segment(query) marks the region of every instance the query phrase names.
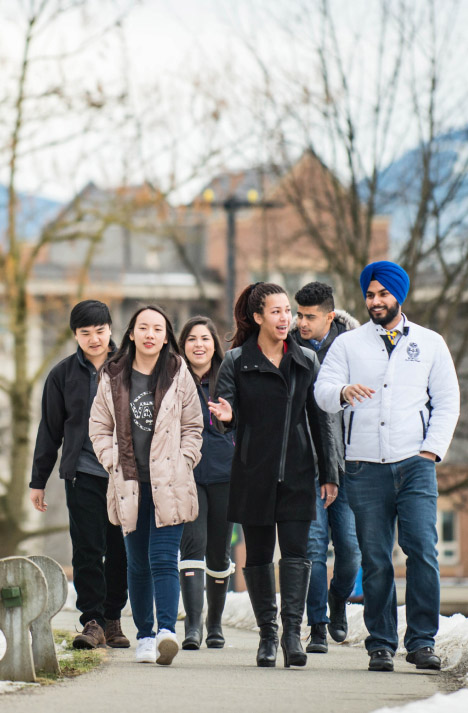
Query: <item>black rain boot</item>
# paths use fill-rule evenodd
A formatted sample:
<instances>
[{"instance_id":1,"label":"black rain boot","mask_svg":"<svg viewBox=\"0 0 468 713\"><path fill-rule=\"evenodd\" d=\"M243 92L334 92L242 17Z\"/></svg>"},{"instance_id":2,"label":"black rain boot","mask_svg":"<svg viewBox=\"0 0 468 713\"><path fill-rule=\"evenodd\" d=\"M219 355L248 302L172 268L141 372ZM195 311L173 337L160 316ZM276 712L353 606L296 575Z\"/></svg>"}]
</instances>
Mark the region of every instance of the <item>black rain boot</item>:
<instances>
[{"instance_id":1,"label":"black rain boot","mask_svg":"<svg viewBox=\"0 0 468 713\"><path fill-rule=\"evenodd\" d=\"M260 641L256 659L258 667L275 667L278 644L278 632L275 576L273 563L265 565L244 568L243 571L250 599L256 619L257 624L260 629Z\"/></svg>"},{"instance_id":2,"label":"black rain boot","mask_svg":"<svg viewBox=\"0 0 468 713\"><path fill-rule=\"evenodd\" d=\"M208 648L223 648L225 643L221 624L222 614L224 609L226 597L230 576L222 578L217 577L213 577L207 573L206 582L206 592L208 611L205 624L207 629L206 644Z\"/></svg>"},{"instance_id":3,"label":"black rain boot","mask_svg":"<svg viewBox=\"0 0 468 713\"><path fill-rule=\"evenodd\" d=\"M340 643L346 639L348 628L346 612L346 600L341 599L336 596L330 588L328 595L329 612L330 616L330 622L328 625L328 630L330 635L334 640L335 642Z\"/></svg>"},{"instance_id":4,"label":"black rain boot","mask_svg":"<svg viewBox=\"0 0 468 713\"><path fill-rule=\"evenodd\" d=\"M180 572L180 582L184 608L186 613L185 622L185 638L182 644L182 649L187 650L197 650L201 647L203 632L203 626L202 613L204 601L204 569L194 568L182 569Z\"/></svg>"},{"instance_id":5,"label":"black rain boot","mask_svg":"<svg viewBox=\"0 0 468 713\"><path fill-rule=\"evenodd\" d=\"M307 656L301 645L301 626L310 577L311 564L309 560L298 558L282 558L279 562L280 591L281 597L281 615L283 627L281 642L284 658L284 666L287 668L291 666L306 666Z\"/></svg>"}]
</instances>

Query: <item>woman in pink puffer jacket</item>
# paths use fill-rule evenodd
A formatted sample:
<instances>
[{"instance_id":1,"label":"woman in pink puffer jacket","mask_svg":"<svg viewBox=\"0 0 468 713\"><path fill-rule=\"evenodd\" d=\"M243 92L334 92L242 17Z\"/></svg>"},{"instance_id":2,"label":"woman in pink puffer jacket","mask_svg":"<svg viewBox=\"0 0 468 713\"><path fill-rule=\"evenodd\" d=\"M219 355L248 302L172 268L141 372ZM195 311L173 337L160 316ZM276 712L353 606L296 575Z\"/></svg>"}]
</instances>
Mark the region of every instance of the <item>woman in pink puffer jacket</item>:
<instances>
[{"instance_id":1,"label":"woman in pink puffer jacket","mask_svg":"<svg viewBox=\"0 0 468 713\"><path fill-rule=\"evenodd\" d=\"M120 347L104 366L97 394L91 410L89 433L98 459L109 473L108 512L110 521L122 527L127 552L129 593L137 634L136 661L169 665L179 649L175 629L179 598L178 553L184 523L194 520L198 514L198 504L193 469L200 459L203 423L199 400L194 382L179 354L171 323L160 307L148 306L137 311L130 320ZM158 626L157 637L153 630L154 620L153 597L156 603Z\"/></svg>"}]
</instances>

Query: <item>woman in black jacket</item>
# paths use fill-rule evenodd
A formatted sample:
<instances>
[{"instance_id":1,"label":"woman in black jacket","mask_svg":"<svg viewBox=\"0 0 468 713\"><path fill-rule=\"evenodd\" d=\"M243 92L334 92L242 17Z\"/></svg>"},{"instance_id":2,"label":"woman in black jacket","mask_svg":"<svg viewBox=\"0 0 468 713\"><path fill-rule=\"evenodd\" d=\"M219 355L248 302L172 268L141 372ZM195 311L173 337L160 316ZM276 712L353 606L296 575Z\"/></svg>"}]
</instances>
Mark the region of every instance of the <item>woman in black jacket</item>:
<instances>
[{"instance_id":1,"label":"woman in black jacket","mask_svg":"<svg viewBox=\"0 0 468 713\"><path fill-rule=\"evenodd\" d=\"M180 582L186 616L185 623L185 638L182 644L182 649L199 650L202 639L202 613L204 596L205 562L206 558L206 593L208 609L206 624L207 632L206 643L208 648L222 648L225 642L221 622L230 575L233 570L230 555L232 524L227 519L227 510L231 465L234 448L232 435L221 433L219 425L208 409L208 402L212 397L220 364L224 355L215 326L208 317L197 316L188 320L182 329L179 341L179 348L196 383L204 420L203 440L201 461L194 471L199 503L199 514L196 520L185 525L181 543Z\"/></svg>"},{"instance_id":2,"label":"woman in black jacket","mask_svg":"<svg viewBox=\"0 0 468 713\"><path fill-rule=\"evenodd\" d=\"M279 570L283 632L281 641L285 666L306 664L307 658L300 643L300 631L311 566L306 557L308 532L311 520L315 518L314 445L320 474L335 475L333 482L325 484L330 503L336 495L339 476L332 426L329 417L317 407L313 393L319 363L314 353L298 345L288 334L291 321L291 309L284 288L271 283L258 283L245 288L235 306L236 331L232 349L226 355L219 372L217 387L218 403L210 402L210 410L219 420L236 426L236 443L231 475L228 518L243 525L247 555L244 575L260 633L260 643L257 655L257 666L275 666L278 638L277 615L273 558L277 529L281 555Z\"/></svg>"}]
</instances>

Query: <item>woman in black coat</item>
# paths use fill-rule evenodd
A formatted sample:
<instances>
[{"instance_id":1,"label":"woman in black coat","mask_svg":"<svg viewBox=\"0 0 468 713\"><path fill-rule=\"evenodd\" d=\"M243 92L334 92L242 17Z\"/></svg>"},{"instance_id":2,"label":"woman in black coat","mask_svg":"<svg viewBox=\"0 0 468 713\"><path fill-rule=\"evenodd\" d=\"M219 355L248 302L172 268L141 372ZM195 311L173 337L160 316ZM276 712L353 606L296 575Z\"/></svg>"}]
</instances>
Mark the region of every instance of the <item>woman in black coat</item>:
<instances>
[{"instance_id":1,"label":"woman in black coat","mask_svg":"<svg viewBox=\"0 0 468 713\"><path fill-rule=\"evenodd\" d=\"M185 623L185 637L181 648L188 650L199 650L202 639L202 612L204 599L205 571L206 569L206 594L208 609L206 623L207 632L206 643L208 648L222 648L225 644L221 623L229 581L233 568L230 558L232 525L227 518L230 473L234 447L232 434L225 434L208 409L208 402L214 392L218 371L224 355L215 326L208 317L197 316L188 320L181 330L179 348L195 381L202 410L204 423L201 461L194 470L199 504L199 515L195 521L185 524L180 547L181 557L179 565L181 590L186 614Z\"/></svg>"},{"instance_id":2,"label":"woman in black coat","mask_svg":"<svg viewBox=\"0 0 468 713\"><path fill-rule=\"evenodd\" d=\"M284 288L271 283L258 283L243 290L235 306L236 331L232 349L226 355L219 372L217 387L218 403L210 402L210 410L219 420L236 427L236 443L231 475L228 518L243 525L247 556L244 575L260 633L260 643L257 655L257 666L275 666L278 638L277 615L273 558L277 530L281 555L279 570L283 632L281 641L285 666L305 664L307 658L300 643L300 630L310 573L310 563L306 558L308 533L311 520L315 518L314 447L320 472L335 480L325 486L331 499L336 497L339 474L331 421L316 405L313 389L319 366L318 360L312 351L299 346L288 334L291 321L291 309Z\"/></svg>"}]
</instances>

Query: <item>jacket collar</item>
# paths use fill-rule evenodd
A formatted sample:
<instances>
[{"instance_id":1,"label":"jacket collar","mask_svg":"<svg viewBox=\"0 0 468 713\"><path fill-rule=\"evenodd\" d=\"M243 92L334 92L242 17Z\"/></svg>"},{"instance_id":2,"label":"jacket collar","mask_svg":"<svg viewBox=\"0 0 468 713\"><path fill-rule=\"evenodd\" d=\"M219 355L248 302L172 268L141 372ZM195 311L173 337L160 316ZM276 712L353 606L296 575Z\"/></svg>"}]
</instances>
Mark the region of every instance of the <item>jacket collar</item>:
<instances>
[{"instance_id":1,"label":"jacket collar","mask_svg":"<svg viewBox=\"0 0 468 713\"><path fill-rule=\"evenodd\" d=\"M80 365L85 367L87 362L89 363L85 356L83 351L80 346L77 346L76 354L78 361ZM111 355L116 351L117 347L115 343L111 338L109 342L109 349L108 354Z\"/></svg>"},{"instance_id":2,"label":"jacket collar","mask_svg":"<svg viewBox=\"0 0 468 713\"><path fill-rule=\"evenodd\" d=\"M241 359L241 367L242 371L258 370L261 371L272 371L277 373L277 368L265 358L262 358L262 353L258 347L257 334L250 336L242 346ZM300 347L290 333L285 341L288 347L287 355L300 366L309 369L309 365L307 360Z\"/></svg>"},{"instance_id":3,"label":"jacket collar","mask_svg":"<svg viewBox=\"0 0 468 713\"><path fill-rule=\"evenodd\" d=\"M403 320L402 329L402 337L409 337L411 327L415 323L410 322L404 313L402 313ZM371 319L363 326L367 326L367 330L371 333L378 336L380 338L379 330L375 328L377 326Z\"/></svg>"},{"instance_id":4,"label":"jacket collar","mask_svg":"<svg viewBox=\"0 0 468 713\"><path fill-rule=\"evenodd\" d=\"M297 327L293 330L290 333L295 342L300 345L313 351L317 354L323 350L327 350L330 345L339 334L340 330L338 326L337 320L335 318L332 322L327 336L323 343L318 350L315 350L309 340L305 340L301 337L299 329Z\"/></svg>"},{"instance_id":5,"label":"jacket collar","mask_svg":"<svg viewBox=\"0 0 468 713\"><path fill-rule=\"evenodd\" d=\"M108 373L111 381L121 375L124 369L125 365L125 357L123 357L117 361L112 362L106 365L105 369Z\"/></svg>"}]
</instances>

